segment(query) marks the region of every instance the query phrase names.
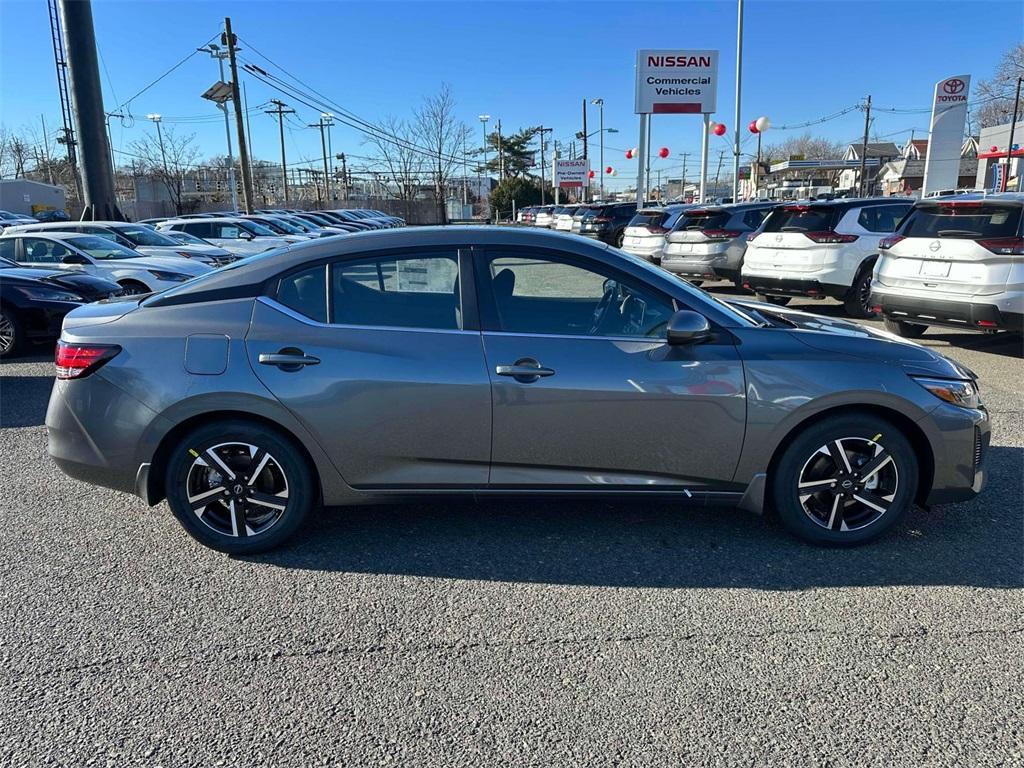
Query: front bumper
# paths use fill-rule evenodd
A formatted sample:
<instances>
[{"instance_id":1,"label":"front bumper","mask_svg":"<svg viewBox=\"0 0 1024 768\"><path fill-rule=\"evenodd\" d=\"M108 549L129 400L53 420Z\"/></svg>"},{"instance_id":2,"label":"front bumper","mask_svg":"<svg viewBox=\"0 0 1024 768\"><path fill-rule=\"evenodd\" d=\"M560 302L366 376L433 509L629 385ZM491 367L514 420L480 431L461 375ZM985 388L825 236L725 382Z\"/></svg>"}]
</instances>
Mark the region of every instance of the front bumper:
<instances>
[{"instance_id":1,"label":"front bumper","mask_svg":"<svg viewBox=\"0 0 1024 768\"><path fill-rule=\"evenodd\" d=\"M1001 310L998 306L982 302L948 300L944 299L915 297L883 292L873 286L870 303L881 308L883 316L896 320L925 325L934 325L986 331L999 330L1024 331L1024 313Z\"/></svg>"},{"instance_id":2,"label":"front bumper","mask_svg":"<svg viewBox=\"0 0 1024 768\"><path fill-rule=\"evenodd\" d=\"M965 501L975 497L983 490L987 480L985 464L991 437L991 425L989 415L986 408L968 409L942 403L920 424L928 433L934 456L934 470L931 489L924 502L928 506Z\"/></svg>"}]
</instances>

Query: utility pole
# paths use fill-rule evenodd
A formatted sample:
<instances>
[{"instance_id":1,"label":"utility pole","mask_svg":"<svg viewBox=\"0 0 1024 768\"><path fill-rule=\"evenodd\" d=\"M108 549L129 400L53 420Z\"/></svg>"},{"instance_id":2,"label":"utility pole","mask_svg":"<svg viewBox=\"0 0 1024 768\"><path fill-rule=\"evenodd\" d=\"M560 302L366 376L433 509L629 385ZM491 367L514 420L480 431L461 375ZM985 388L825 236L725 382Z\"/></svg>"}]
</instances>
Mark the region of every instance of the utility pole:
<instances>
[{"instance_id":1,"label":"utility pole","mask_svg":"<svg viewBox=\"0 0 1024 768\"><path fill-rule=\"evenodd\" d=\"M349 198L349 181L347 167L347 162L345 153L339 153L334 157L341 160L342 164L342 175L341 173L343 196L343 200L347 201Z\"/></svg>"},{"instance_id":2,"label":"utility pole","mask_svg":"<svg viewBox=\"0 0 1024 768\"><path fill-rule=\"evenodd\" d=\"M316 124L308 124L308 127L315 128L319 128L321 139L323 166L323 170L325 181L325 199L330 200L330 189L328 159L328 154L325 129L327 125L323 116L320 119Z\"/></svg>"},{"instance_id":3,"label":"utility pole","mask_svg":"<svg viewBox=\"0 0 1024 768\"><path fill-rule=\"evenodd\" d=\"M48 179L51 186L54 183L52 162L50 162L48 140L45 120L45 116L41 114L40 117L42 127L43 149L43 155L47 170ZM108 143L109 141L109 126L108 128ZM113 169L113 159L111 155L112 165Z\"/></svg>"},{"instance_id":4,"label":"utility pole","mask_svg":"<svg viewBox=\"0 0 1024 768\"><path fill-rule=\"evenodd\" d=\"M229 113L227 106L223 101L217 100L217 107L223 111L227 146L228 182L230 189L233 210L238 210L237 185L235 175ZM198 51L208 53L218 61L219 67L220 82L225 84L224 60L228 56L227 52L214 43L210 43L206 48L199 48Z\"/></svg>"},{"instance_id":5,"label":"utility pole","mask_svg":"<svg viewBox=\"0 0 1024 768\"><path fill-rule=\"evenodd\" d=\"M123 216L117 207L113 174L105 128L105 119L91 4L90 0L60 0L60 8L74 116L84 188L82 220L123 220Z\"/></svg>"},{"instance_id":6,"label":"utility pole","mask_svg":"<svg viewBox=\"0 0 1024 768\"><path fill-rule=\"evenodd\" d=\"M501 121L499 118L496 123L498 148L499 166L499 182L504 181L504 164L503 151L502 132Z\"/></svg>"},{"instance_id":7,"label":"utility pole","mask_svg":"<svg viewBox=\"0 0 1024 768\"><path fill-rule=\"evenodd\" d=\"M685 202L686 173L687 165L687 158L692 154L688 152L680 153L683 159L682 166L682 195Z\"/></svg>"},{"instance_id":8,"label":"utility pole","mask_svg":"<svg viewBox=\"0 0 1024 768\"><path fill-rule=\"evenodd\" d=\"M552 128L545 128L541 125L537 130L540 136L541 165L539 174L541 191L541 206L545 205L545 177L546 171L544 134L553 130Z\"/></svg>"},{"instance_id":9,"label":"utility pole","mask_svg":"<svg viewBox=\"0 0 1024 768\"><path fill-rule=\"evenodd\" d=\"M859 196L864 197L866 194L866 165L869 134L871 103L871 95L867 96L865 111L865 122L861 153L860 171L858 188Z\"/></svg>"},{"instance_id":10,"label":"utility pole","mask_svg":"<svg viewBox=\"0 0 1024 768\"><path fill-rule=\"evenodd\" d=\"M1015 126L1018 119L1021 88L1022 82L1024 78L1018 77L1017 82L1013 114L1010 126L1007 148L1007 159L1005 171L1001 176L1000 191L1006 191L1013 160L1013 149L1015 134ZM1018 179L1020 178L1020 174L1018 170ZM1018 191L1020 188L1020 184L1018 184Z\"/></svg>"},{"instance_id":11,"label":"utility pole","mask_svg":"<svg viewBox=\"0 0 1024 768\"><path fill-rule=\"evenodd\" d=\"M718 163L716 170L715 181L716 194L719 189L719 181L721 168L724 160L725 151L720 149Z\"/></svg>"},{"instance_id":12,"label":"utility pole","mask_svg":"<svg viewBox=\"0 0 1024 768\"><path fill-rule=\"evenodd\" d=\"M275 105L275 110L265 110L266 114L276 115L279 123L280 147L281 157L282 179L284 202L288 204L289 198L287 176L287 171L285 145L283 129L283 116L286 114L294 114L295 110L289 108L281 101L277 99L270 99L271 103Z\"/></svg>"},{"instance_id":13,"label":"utility pole","mask_svg":"<svg viewBox=\"0 0 1024 768\"><path fill-rule=\"evenodd\" d=\"M334 124L334 114L330 112L325 112L321 114L321 121L325 121L327 141L327 157L330 158L329 162L329 166L326 170L328 179L326 188L328 200L332 199L331 192L331 180L334 174L333 157L333 152L331 138L331 128Z\"/></svg>"},{"instance_id":14,"label":"utility pole","mask_svg":"<svg viewBox=\"0 0 1024 768\"><path fill-rule=\"evenodd\" d=\"M740 149L741 123L741 98L742 64L743 20L744 12L744 0L738 0L736 60L734 147L733 148L733 173L732 198L735 203L739 200L739 170L741 153Z\"/></svg>"},{"instance_id":15,"label":"utility pole","mask_svg":"<svg viewBox=\"0 0 1024 768\"><path fill-rule=\"evenodd\" d=\"M242 104L239 86L236 56L236 38L232 31L230 17L225 17L225 30L222 36L222 44L227 47L231 80L232 97L235 113L239 147L239 153L242 175L243 197L244 207L247 214L253 214L253 191L251 170Z\"/></svg>"},{"instance_id":16,"label":"utility pole","mask_svg":"<svg viewBox=\"0 0 1024 768\"><path fill-rule=\"evenodd\" d=\"M583 154L582 156L584 160L589 160L588 153L587 118L587 98L582 99L582 122L583 128L582 132ZM585 202L590 198L589 191L590 193L589 179L587 179L587 186L582 190L583 194L582 200ZM589 172L589 161L586 168Z\"/></svg>"}]
</instances>

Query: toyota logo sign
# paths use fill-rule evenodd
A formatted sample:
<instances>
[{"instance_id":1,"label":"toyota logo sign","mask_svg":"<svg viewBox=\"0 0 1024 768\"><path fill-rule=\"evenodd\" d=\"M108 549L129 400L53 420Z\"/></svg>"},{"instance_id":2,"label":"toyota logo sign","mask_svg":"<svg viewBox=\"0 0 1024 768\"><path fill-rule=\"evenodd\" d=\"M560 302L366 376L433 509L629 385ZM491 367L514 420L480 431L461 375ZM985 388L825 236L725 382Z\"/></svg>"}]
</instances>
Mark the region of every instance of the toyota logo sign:
<instances>
[{"instance_id":1,"label":"toyota logo sign","mask_svg":"<svg viewBox=\"0 0 1024 768\"><path fill-rule=\"evenodd\" d=\"M948 80L943 83L942 88L945 93L951 95L956 95L961 93L965 87L965 82L958 78L954 78Z\"/></svg>"}]
</instances>

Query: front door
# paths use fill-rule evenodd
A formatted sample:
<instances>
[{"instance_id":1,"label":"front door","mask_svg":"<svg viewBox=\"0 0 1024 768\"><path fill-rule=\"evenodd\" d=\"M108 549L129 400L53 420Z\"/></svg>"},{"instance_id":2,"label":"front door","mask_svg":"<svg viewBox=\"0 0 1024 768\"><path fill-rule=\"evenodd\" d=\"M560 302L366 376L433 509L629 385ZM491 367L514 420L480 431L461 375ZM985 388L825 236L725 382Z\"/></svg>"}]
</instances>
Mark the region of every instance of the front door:
<instances>
[{"instance_id":1,"label":"front door","mask_svg":"<svg viewBox=\"0 0 1024 768\"><path fill-rule=\"evenodd\" d=\"M478 257L476 267L485 353L493 394L493 441L490 483L494 487L532 486L583 489L716 489L731 481L743 441L746 411L742 362L726 333L710 343L670 347L665 340L665 327L678 305L658 290L594 261L550 251L492 250Z\"/></svg>"},{"instance_id":2,"label":"front door","mask_svg":"<svg viewBox=\"0 0 1024 768\"><path fill-rule=\"evenodd\" d=\"M250 362L259 379L315 436L350 486L369 489L482 487L486 485L490 458L491 394L478 331L463 329L458 250L421 250L307 267L282 278L272 296L257 300L246 345Z\"/></svg>"}]
</instances>

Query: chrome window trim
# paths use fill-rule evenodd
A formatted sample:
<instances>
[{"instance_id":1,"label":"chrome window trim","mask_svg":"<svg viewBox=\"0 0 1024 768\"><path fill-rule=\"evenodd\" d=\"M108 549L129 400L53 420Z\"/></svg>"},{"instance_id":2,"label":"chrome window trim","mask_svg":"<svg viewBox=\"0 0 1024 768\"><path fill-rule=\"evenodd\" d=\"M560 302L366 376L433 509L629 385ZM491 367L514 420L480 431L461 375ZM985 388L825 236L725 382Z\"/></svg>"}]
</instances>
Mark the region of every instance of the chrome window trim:
<instances>
[{"instance_id":1,"label":"chrome window trim","mask_svg":"<svg viewBox=\"0 0 1024 768\"><path fill-rule=\"evenodd\" d=\"M421 327L360 325L329 323L323 323L314 320L286 306L267 296L260 296L255 300L261 303L307 325L322 328L339 328L357 330L388 331L401 331L425 333L480 335L480 331L474 330L425 328Z\"/></svg>"},{"instance_id":2,"label":"chrome window trim","mask_svg":"<svg viewBox=\"0 0 1024 768\"><path fill-rule=\"evenodd\" d=\"M544 338L549 338L575 340L597 340L621 342L667 344L667 337L631 336L622 336L555 334L497 331L486 330L481 333L486 336Z\"/></svg>"}]
</instances>

